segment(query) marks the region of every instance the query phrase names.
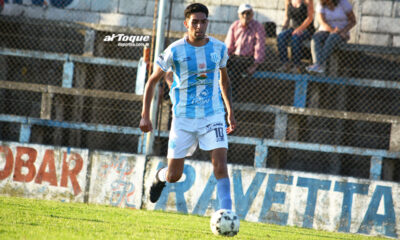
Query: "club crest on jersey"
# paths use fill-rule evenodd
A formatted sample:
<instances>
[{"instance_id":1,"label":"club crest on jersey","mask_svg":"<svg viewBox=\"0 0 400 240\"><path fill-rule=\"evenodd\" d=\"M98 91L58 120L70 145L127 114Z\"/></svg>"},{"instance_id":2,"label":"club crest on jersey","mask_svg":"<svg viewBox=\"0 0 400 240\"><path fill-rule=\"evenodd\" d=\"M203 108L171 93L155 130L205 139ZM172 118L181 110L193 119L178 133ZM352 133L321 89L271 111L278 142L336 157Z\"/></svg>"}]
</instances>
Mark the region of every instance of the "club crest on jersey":
<instances>
[{"instance_id":1,"label":"club crest on jersey","mask_svg":"<svg viewBox=\"0 0 400 240\"><path fill-rule=\"evenodd\" d=\"M219 62L221 58L220 58L219 54L218 54L215 52L214 52L210 54L211 60L212 62L217 63Z\"/></svg>"}]
</instances>

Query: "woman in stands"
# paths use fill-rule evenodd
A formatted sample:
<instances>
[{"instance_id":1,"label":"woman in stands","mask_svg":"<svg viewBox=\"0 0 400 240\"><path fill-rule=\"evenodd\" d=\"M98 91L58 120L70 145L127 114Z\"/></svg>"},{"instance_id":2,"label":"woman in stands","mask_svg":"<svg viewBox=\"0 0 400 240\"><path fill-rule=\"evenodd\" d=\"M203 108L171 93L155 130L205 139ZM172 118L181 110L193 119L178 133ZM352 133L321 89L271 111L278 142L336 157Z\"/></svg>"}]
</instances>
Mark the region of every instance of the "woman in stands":
<instances>
[{"instance_id":1,"label":"woman in stands","mask_svg":"<svg viewBox=\"0 0 400 240\"><path fill-rule=\"evenodd\" d=\"M300 63L302 50L303 41L310 39L314 32L314 26L313 22L314 14L313 0L285 0L285 16L282 31L278 36L277 40L278 42L278 47L280 58L282 65L279 69L279 71L287 71L291 70L292 73L301 73ZM289 63L287 48L291 41L293 66L290 70L290 61Z\"/></svg>"},{"instance_id":2,"label":"woman in stands","mask_svg":"<svg viewBox=\"0 0 400 240\"><path fill-rule=\"evenodd\" d=\"M312 37L311 47L314 63L314 64L306 68L309 72L323 73L325 70L325 65L326 61L337 46L348 41L350 37L349 32L355 25L356 21L352 6L348 0L320 0L320 4L316 7L317 16L317 20L320 26L317 32Z\"/></svg>"}]
</instances>

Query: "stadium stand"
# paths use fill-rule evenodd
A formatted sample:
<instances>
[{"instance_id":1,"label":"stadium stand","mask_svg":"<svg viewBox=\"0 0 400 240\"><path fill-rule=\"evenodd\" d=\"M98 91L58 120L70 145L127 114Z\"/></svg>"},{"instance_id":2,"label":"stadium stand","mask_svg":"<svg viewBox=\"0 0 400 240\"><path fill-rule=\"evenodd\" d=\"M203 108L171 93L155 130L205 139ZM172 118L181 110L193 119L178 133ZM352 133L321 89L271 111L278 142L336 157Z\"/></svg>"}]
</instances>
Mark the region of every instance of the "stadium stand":
<instances>
[{"instance_id":1,"label":"stadium stand","mask_svg":"<svg viewBox=\"0 0 400 240\"><path fill-rule=\"evenodd\" d=\"M400 111L398 106L400 91L398 60L399 48L349 44L340 49L330 61L329 72L326 76L314 76L306 74L291 74L274 72L278 63L272 40L268 39L267 61L252 78L245 79L241 88L235 89L242 98L235 99L236 116L239 123L238 131L230 138L229 162L238 164L366 178L399 181L400 157ZM137 127L141 109L141 96L134 94L137 69L143 48L121 48L114 44L105 44L103 39L112 33L148 34L135 29L41 20L15 17L0 16L0 31L3 37L0 41L0 65L3 70L0 74L0 95L3 100L0 109L1 140L14 141L125 152L142 153L141 134ZM156 133L161 137L158 155L165 155L167 146L169 107L169 101L163 101L163 129ZM209 158L206 152L197 152L191 159L205 160ZM352 64L344 64L351 57Z\"/></svg>"}]
</instances>

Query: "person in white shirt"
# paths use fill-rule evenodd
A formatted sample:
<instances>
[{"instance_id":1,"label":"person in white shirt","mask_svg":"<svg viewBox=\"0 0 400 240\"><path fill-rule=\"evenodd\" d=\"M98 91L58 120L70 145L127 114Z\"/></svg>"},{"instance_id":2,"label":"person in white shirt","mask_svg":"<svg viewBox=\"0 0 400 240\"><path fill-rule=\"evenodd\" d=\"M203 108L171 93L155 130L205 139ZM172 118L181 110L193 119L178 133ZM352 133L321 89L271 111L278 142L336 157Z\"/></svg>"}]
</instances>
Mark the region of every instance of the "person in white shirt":
<instances>
[{"instance_id":1,"label":"person in white shirt","mask_svg":"<svg viewBox=\"0 0 400 240\"><path fill-rule=\"evenodd\" d=\"M352 6L348 0L320 0L320 2L317 6L316 10L317 16L317 20L320 25L318 31L312 36L311 48L313 56L314 64L306 68L309 72L323 73L325 70L325 65L326 61L338 45L346 42L350 39L349 31L356 25L356 21Z\"/></svg>"}]
</instances>

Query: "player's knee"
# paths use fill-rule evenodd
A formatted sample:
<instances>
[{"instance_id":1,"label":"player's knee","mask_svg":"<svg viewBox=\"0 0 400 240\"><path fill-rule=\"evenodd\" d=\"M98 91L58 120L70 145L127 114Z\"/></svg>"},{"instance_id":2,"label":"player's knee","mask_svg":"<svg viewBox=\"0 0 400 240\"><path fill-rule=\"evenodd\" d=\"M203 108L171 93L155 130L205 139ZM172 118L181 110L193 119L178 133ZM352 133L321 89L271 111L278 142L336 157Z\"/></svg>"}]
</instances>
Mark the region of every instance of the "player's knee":
<instances>
[{"instance_id":1,"label":"player's knee","mask_svg":"<svg viewBox=\"0 0 400 240\"><path fill-rule=\"evenodd\" d=\"M167 176L166 177L167 182L171 183L175 183L175 182L179 181L180 177L181 179L182 173L180 173L168 172Z\"/></svg>"},{"instance_id":2,"label":"player's knee","mask_svg":"<svg viewBox=\"0 0 400 240\"><path fill-rule=\"evenodd\" d=\"M227 169L225 165L219 164L221 165L218 165L214 166L214 174L217 179L227 177L228 173L227 174Z\"/></svg>"}]
</instances>

